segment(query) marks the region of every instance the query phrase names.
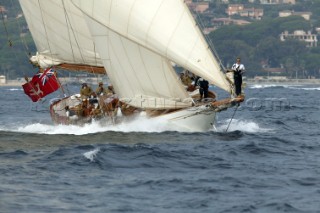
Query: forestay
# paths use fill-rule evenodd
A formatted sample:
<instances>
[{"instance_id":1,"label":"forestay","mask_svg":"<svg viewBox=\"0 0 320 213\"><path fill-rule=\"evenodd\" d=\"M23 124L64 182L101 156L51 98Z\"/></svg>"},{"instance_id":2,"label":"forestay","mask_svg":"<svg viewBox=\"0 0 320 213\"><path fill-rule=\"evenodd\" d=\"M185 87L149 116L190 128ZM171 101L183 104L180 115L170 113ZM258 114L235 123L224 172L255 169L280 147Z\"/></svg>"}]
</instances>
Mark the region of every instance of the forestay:
<instances>
[{"instance_id":1,"label":"forestay","mask_svg":"<svg viewBox=\"0 0 320 213\"><path fill-rule=\"evenodd\" d=\"M174 62L196 74L206 79L211 83L225 90L230 92L230 85L226 79L225 75L221 72L219 64L213 55L209 47L190 12L183 0L102 0L72 0L72 2L80 8L83 12L115 33L156 53Z\"/></svg>"}]
</instances>

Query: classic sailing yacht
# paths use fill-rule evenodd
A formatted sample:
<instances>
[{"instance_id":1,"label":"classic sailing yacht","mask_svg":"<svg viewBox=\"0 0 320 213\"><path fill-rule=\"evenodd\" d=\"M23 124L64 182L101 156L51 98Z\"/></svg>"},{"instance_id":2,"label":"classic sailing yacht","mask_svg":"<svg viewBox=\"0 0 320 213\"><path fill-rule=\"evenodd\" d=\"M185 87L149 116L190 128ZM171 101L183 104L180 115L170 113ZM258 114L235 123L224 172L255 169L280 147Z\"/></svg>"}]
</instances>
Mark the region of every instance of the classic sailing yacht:
<instances>
[{"instance_id":1,"label":"classic sailing yacht","mask_svg":"<svg viewBox=\"0 0 320 213\"><path fill-rule=\"evenodd\" d=\"M211 83L230 93L233 91L232 78L228 79L221 69L220 65L214 56L190 12L183 0L81 0L42 0L20 0L20 2L39 53L31 59L41 67L57 66L63 68L83 70L96 73L102 73L106 71L122 105L133 108L140 114L143 110L149 116L161 117L176 125L191 131L206 131L213 127L216 112L226 109L242 101L243 97L220 101L212 100L208 102L197 102L194 95L189 93L179 80L172 64L176 64L207 80ZM72 98L67 98L68 101L57 102L51 106L52 113L62 113L65 106L70 105Z\"/></svg>"}]
</instances>

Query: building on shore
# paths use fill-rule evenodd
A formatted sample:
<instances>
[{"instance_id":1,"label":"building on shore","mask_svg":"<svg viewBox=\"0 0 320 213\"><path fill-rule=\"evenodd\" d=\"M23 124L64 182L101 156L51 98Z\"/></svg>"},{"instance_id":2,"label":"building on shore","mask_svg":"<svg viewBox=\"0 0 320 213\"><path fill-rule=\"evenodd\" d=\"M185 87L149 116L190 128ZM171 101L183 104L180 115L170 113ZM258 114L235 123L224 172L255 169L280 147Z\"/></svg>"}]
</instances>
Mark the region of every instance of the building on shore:
<instances>
[{"instance_id":1,"label":"building on shore","mask_svg":"<svg viewBox=\"0 0 320 213\"><path fill-rule=\"evenodd\" d=\"M292 33L287 32L289 31L284 31L284 32L280 34L280 40L283 41L287 40L288 39L295 39L306 42L308 44L305 46L310 47L317 47L317 36L316 34L312 34L311 31L306 32L302 30L297 30Z\"/></svg>"},{"instance_id":2,"label":"building on shore","mask_svg":"<svg viewBox=\"0 0 320 213\"><path fill-rule=\"evenodd\" d=\"M305 20L309 21L311 17L312 13L310 12L296 12L289 10L283 10L285 11L280 11L279 13L279 17L286 17L294 15L303 17Z\"/></svg>"},{"instance_id":3,"label":"building on shore","mask_svg":"<svg viewBox=\"0 0 320 213\"><path fill-rule=\"evenodd\" d=\"M0 75L0 84L6 84L6 76L2 75Z\"/></svg>"}]
</instances>

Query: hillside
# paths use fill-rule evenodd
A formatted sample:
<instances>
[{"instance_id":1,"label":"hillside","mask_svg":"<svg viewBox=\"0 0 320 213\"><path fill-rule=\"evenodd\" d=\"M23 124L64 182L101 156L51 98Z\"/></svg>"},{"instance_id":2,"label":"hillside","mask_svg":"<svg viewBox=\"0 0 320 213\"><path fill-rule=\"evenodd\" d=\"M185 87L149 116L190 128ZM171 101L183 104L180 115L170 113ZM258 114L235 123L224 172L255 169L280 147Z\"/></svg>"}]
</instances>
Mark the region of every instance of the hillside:
<instances>
[{"instance_id":1,"label":"hillside","mask_svg":"<svg viewBox=\"0 0 320 213\"><path fill-rule=\"evenodd\" d=\"M36 49L30 33L28 30L26 22L22 14L20 6L17 0L8 1L6 0L1 0L0 4L6 8L7 12L1 14L0 40L0 75L6 75L10 79L14 79L26 75L31 75L35 72L33 68L30 64L28 60L30 54L34 53Z\"/></svg>"},{"instance_id":2,"label":"hillside","mask_svg":"<svg viewBox=\"0 0 320 213\"><path fill-rule=\"evenodd\" d=\"M296 30L309 31L314 34L316 27L320 27L320 0L298 0L296 5L263 5L256 3L249 3L248 0L230 0L229 3L242 3L247 7L264 8L264 17L260 20L247 19L251 24L239 26L235 25L222 26L208 35L225 67L229 67L233 64L236 57L240 56L247 69L247 74L249 78L257 75L267 75L263 68L280 68L286 71L279 74L291 77L297 77L304 78L313 77L320 78L320 66L317 62L320 57L320 47L306 47L305 43L297 40L289 39L284 42L280 41L280 34L285 31L292 32ZM0 0L0 4L6 8L6 20L3 15L1 19L0 36L0 75L3 74L12 79L26 75L32 75L35 71L28 61L29 55L35 54L36 49L26 23L23 16L19 5L18 0ZM206 27L210 27L212 18L219 17L226 17L225 10L228 4L222 4L221 1L211 1L209 12L199 15L199 19ZM306 20L299 16L291 16L279 19L278 14L280 10L308 11L312 12L311 20ZM231 17L237 19L243 18L236 16Z\"/></svg>"}]
</instances>

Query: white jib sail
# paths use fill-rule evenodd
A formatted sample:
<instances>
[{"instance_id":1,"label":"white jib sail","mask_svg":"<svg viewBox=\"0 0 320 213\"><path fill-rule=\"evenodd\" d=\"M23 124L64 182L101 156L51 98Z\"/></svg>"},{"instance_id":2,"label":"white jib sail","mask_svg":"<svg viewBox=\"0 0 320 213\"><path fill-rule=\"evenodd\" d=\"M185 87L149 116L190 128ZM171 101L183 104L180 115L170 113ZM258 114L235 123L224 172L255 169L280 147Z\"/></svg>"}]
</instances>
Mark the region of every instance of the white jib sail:
<instances>
[{"instance_id":1,"label":"white jib sail","mask_svg":"<svg viewBox=\"0 0 320 213\"><path fill-rule=\"evenodd\" d=\"M57 0L19 0L21 6L30 30L34 41L36 45L38 54L32 58L37 61L42 68L63 63L78 64L82 64L94 66L103 66L99 56L95 51L95 46L84 18L82 12L71 3L71 1Z\"/></svg>"},{"instance_id":2,"label":"white jib sail","mask_svg":"<svg viewBox=\"0 0 320 213\"><path fill-rule=\"evenodd\" d=\"M211 83L225 90L230 92L230 85L225 76L220 70L219 64L213 55L208 45L197 26L195 21L183 0L89 0L70 0L86 14L98 22L124 37L139 44L180 65L194 73L206 79Z\"/></svg>"},{"instance_id":3,"label":"white jib sail","mask_svg":"<svg viewBox=\"0 0 320 213\"><path fill-rule=\"evenodd\" d=\"M88 17L87 20L93 38L97 46L97 50L101 56L103 63L108 71L108 75L115 88L115 89L121 100L131 105L139 108L156 109L174 109L192 106L192 102L178 78L169 61L161 56L145 48L110 30L104 26L93 20Z\"/></svg>"}]
</instances>

